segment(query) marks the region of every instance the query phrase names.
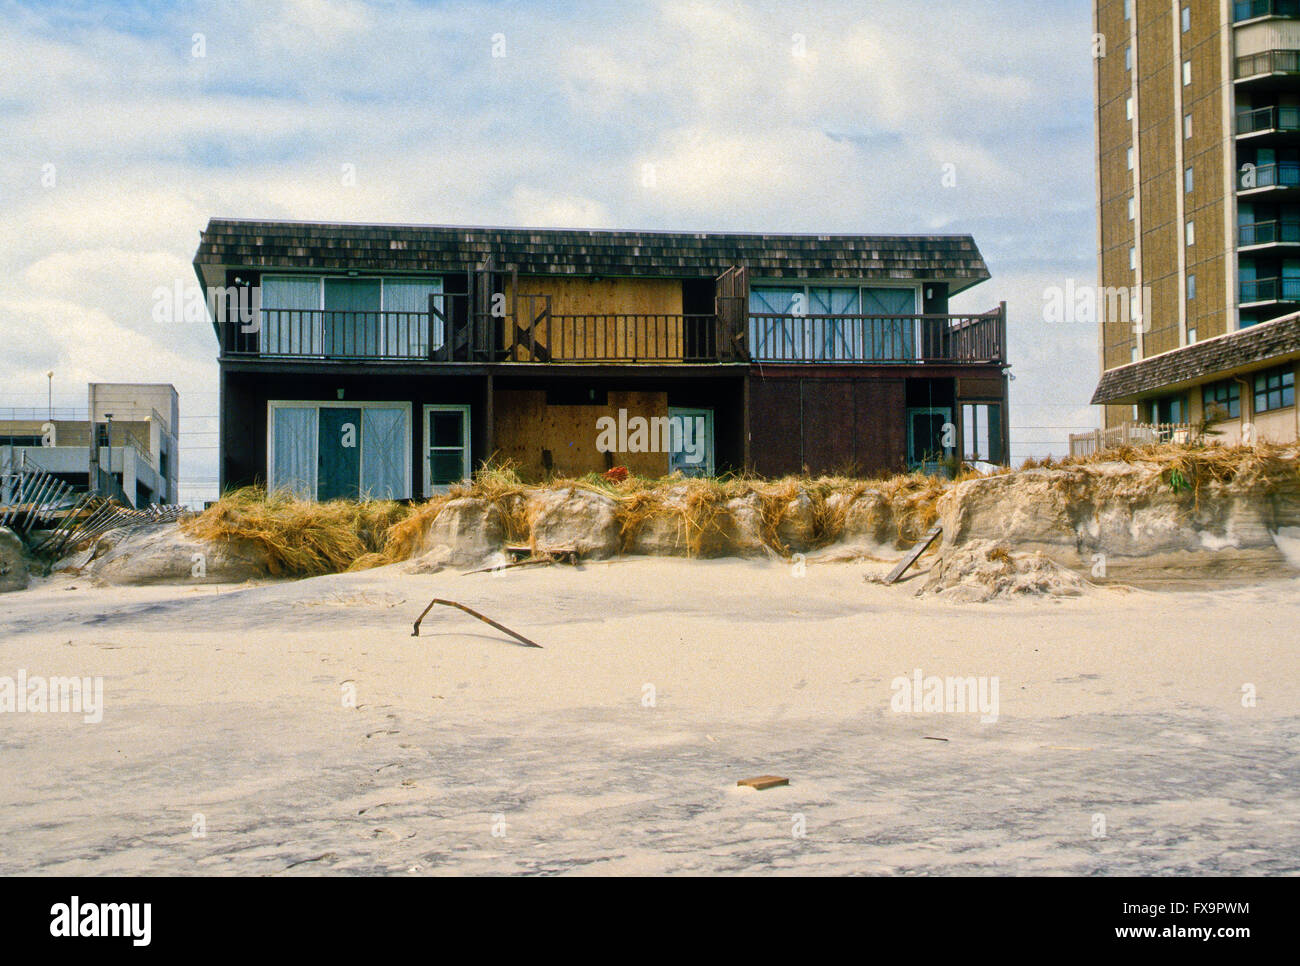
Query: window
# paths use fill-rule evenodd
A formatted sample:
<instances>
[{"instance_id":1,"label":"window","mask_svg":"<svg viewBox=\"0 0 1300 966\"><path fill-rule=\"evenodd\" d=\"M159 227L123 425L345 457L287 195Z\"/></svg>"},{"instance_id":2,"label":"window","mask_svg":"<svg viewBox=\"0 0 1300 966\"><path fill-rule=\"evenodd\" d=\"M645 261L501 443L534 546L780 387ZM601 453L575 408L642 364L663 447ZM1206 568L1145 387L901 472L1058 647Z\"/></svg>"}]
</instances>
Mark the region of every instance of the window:
<instances>
[{"instance_id":1,"label":"window","mask_svg":"<svg viewBox=\"0 0 1300 966\"><path fill-rule=\"evenodd\" d=\"M1190 86L1192 79L1192 67L1190 59L1184 61L1182 67L1182 82L1183 86Z\"/></svg>"},{"instance_id":2,"label":"window","mask_svg":"<svg viewBox=\"0 0 1300 966\"><path fill-rule=\"evenodd\" d=\"M1131 71L1133 65L1132 46L1130 45L1125 47L1125 69Z\"/></svg>"},{"instance_id":3,"label":"window","mask_svg":"<svg viewBox=\"0 0 1300 966\"><path fill-rule=\"evenodd\" d=\"M1126 161L1128 170L1134 170L1134 152L1131 146L1126 150Z\"/></svg>"},{"instance_id":4,"label":"window","mask_svg":"<svg viewBox=\"0 0 1300 966\"><path fill-rule=\"evenodd\" d=\"M1127 202L1128 220L1132 221L1135 220L1136 209L1134 197L1130 197Z\"/></svg>"},{"instance_id":5,"label":"window","mask_svg":"<svg viewBox=\"0 0 1300 966\"><path fill-rule=\"evenodd\" d=\"M432 334L429 325L429 296L443 293L442 278L414 277L300 276L263 276L261 284L261 353L267 355L321 355L337 357L427 358L431 348L438 348L443 342L442 321L435 318Z\"/></svg>"},{"instance_id":6,"label":"window","mask_svg":"<svg viewBox=\"0 0 1300 966\"><path fill-rule=\"evenodd\" d=\"M1186 395L1179 394L1157 398L1151 403L1152 421L1156 423L1169 424L1185 424L1188 420L1188 400Z\"/></svg>"},{"instance_id":7,"label":"window","mask_svg":"<svg viewBox=\"0 0 1300 966\"><path fill-rule=\"evenodd\" d=\"M918 294L914 287L804 286L754 286L750 289L749 351L755 358L767 360L782 359L794 361L865 360L909 361L916 359L918 321L894 316L912 316L917 312Z\"/></svg>"},{"instance_id":8,"label":"window","mask_svg":"<svg viewBox=\"0 0 1300 966\"><path fill-rule=\"evenodd\" d=\"M1135 246L1130 246L1129 255L1129 264L1130 270L1136 270L1137 264Z\"/></svg>"},{"instance_id":9,"label":"window","mask_svg":"<svg viewBox=\"0 0 1300 966\"><path fill-rule=\"evenodd\" d=\"M1189 247L1195 244L1195 230L1193 221L1188 221L1186 224L1185 235L1186 233L1186 245Z\"/></svg>"},{"instance_id":10,"label":"window","mask_svg":"<svg viewBox=\"0 0 1300 966\"><path fill-rule=\"evenodd\" d=\"M1187 344L1194 344L1197 340L1197 330L1194 326L1188 329L1187 336Z\"/></svg>"},{"instance_id":11,"label":"window","mask_svg":"<svg viewBox=\"0 0 1300 966\"><path fill-rule=\"evenodd\" d=\"M424 407L426 448L425 467L425 495L437 492L445 492L449 486L470 477L470 407L463 405L428 405Z\"/></svg>"},{"instance_id":12,"label":"window","mask_svg":"<svg viewBox=\"0 0 1300 966\"><path fill-rule=\"evenodd\" d=\"M997 403L964 403L962 407L963 458L968 461L980 461L994 463L1002 462L1001 406Z\"/></svg>"},{"instance_id":13,"label":"window","mask_svg":"<svg viewBox=\"0 0 1300 966\"><path fill-rule=\"evenodd\" d=\"M43 443L43 438L39 435L0 435L0 446L29 447L40 447Z\"/></svg>"},{"instance_id":14,"label":"window","mask_svg":"<svg viewBox=\"0 0 1300 966\"><path fill-rule=\"evenodd\" d=\"M1183 133L1184 139L1190 139L1192 135L1192 113L1185 113L1183 121Z\"/></svg>"},{"instance_id":15,"label":"window","mask_svg":"<svg viewBox=\"0 0 1300 966\"><path fill-rule=\"evenodd\" d=\"M1189 6L1184 6L1181 11L1181 29L1183 33L1189 32L1191 28L1191 10Z\"/></svg>"},{"instance_id":16,"label":"window","mask_svg":"<svg viewBox=\"0 0 1300 966\"><path fill-rule=\"evenodd\" d=\"M1131 19L1132 15L1132 0L1124 0L1123 7L1123 16L1126 21Z\"/></svg>"},{"instance_id":17,"label":"window","mask_svg":"<svg viewBox=\"0 0 1300 966\"><path fill-rule=\"evenodd\" d=\"M1209 384L1203 387L1202 393L1203 411L1205 418L1210 421L1217 421L1240 418L1240 384L1230 379Z\"/></svg>"},{"instance_id":18,"label":"window","mask_svg":"<svg viewBox=\"0 0 1300 966\"><path fill-rule=\"evenodd\" d=\"M1294 384L1295 372L1293 367L1285 366L1272 369L1256 374L1254 378L1254 413L1260 413L1280 409L1294 405Z\"/></svg>"},{"instance_id":19,"label":"window","mask_svg":"<svg viewBox=\"0 0 1300 966\"><path fill-rule=\"evenodd\" d=\"M270 490L285 489L306 500L356 499L366 497L377 499L403 499L410 496L410 404L397 402L272 401L268 402L268 485Z\"/></svg>"},{"instance_id":20,"label":"window","mask_svg":"<svg viewBox=\"0 0 1300 966\"><path fill-rule=\"evenodd\" d=\"M1185 169L1184 184L1185 193L1192 193L1194 182L1193 167L1189 166Z\"/></svg>"},{"instance_id":21,"label":"window","mask_svg":"<svg viewBox=\"0 0 1300 966\"><path fill-rule=\"evenodd\" d=\"M1134 104L1132 96L1126 99L1125 105L1126 119L1132 120L1134 112Z\"/></svg>"},{"instance_id":22,"label":"window","mask_svg":"<svg viewBox=\"0 0 1300 966\"><path fill-rule=\"evenodd\" d=\"M1196 295L1196 276L1192 274L1187 276L1187 281L1186 296L1189 301L1194 299Z\"/></svg>"}]
</instances>

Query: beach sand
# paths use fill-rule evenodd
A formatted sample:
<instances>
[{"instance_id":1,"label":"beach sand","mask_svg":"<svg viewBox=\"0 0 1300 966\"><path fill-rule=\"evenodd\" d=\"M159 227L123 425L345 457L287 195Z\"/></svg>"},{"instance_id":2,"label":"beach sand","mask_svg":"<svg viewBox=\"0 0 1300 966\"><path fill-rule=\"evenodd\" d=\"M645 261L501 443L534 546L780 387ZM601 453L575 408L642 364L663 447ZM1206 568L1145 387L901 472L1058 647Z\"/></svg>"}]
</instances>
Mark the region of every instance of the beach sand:
<instances>
[{"instance_id":1,"label":"beach sand","mask_svg":"<svg viewBox=\"0 0 1300 966\"><path fill-rule=\"evenodd\" d=\"M1099 589L1076 599L1032 598L969 605L913 598L923 573L890 588L865 581L885 564L786 562L646 558L480 574L405 575L400 566L307 580L238 586L95 587L85 578L56 577L0 599L0 674L102 676L105 708L99 724L72 713L0 713L0 872L74 875L197 874L1295 874L1300 871L1300 580L1282 579L1215 590ZM895 678L928 675L998 679L997 721L969 712L904 713L890 709ZM433 596L457 599L544 645L532 650L455 610L435 607L414 639L410 625ZM736 781L767 774L788 777L789 785L758 792Z\"/></svg>"}]
</instances>

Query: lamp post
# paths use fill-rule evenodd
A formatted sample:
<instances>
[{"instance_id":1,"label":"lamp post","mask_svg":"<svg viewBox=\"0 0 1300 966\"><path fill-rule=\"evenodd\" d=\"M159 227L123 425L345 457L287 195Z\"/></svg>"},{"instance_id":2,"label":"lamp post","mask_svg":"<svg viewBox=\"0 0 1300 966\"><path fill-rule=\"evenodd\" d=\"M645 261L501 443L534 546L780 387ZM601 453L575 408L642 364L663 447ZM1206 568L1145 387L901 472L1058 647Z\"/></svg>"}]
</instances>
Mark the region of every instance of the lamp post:
<instances>
[{"instance_id":1,"label":"lamp post","mask_svg":"<svg viewBox=\"0 0 1300 966\"><path fill-rule=\"evenodd\" d=\"M113 414L105 412L107 443L107 472L111 478L112 472L112 456L111 452L112 446L112 438L111 431Z\"/></svg>"},{"instance_id":2,"label":"lamp post","mask_svg":"<svg viewBox=\"0 0 1300 966\"><path fill-rule=\"evenodd\" d=\"M47 371L48 389L48 420L52 422L53 418L52 395L52 387L53 371Z\"/></svg>"}]
</instances>

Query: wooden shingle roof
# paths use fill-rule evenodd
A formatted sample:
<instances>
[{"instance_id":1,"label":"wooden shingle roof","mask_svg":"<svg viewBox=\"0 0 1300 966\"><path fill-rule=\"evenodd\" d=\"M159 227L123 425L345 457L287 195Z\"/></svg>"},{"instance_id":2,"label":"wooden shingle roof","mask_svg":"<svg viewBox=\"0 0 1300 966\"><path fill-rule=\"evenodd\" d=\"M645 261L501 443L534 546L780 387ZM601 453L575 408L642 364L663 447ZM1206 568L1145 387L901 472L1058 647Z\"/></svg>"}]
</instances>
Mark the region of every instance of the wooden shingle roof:
<instances>
[{"instance_id":1,"label":"wooden shingle roof","mask_svg":"<svg viewBox=\"0 0 1300 966\"><path fill-rule=\"evenodd\" d=\"M1266 362L1300 355L1300 313L1262 323L1106 371L1092 398L1092 404L1123 403L1134 402L1143 395L1162 389L1170 389L1205 379L1208 375L1229 373Z\"/></svg>"},{"instance_id":2,"label":"wooden shingle roof","mask_svg":"<svg viewBox=\"0 0 1300 966\"><path fill-rule=\"evenodd\" d=\"M734 265L748 265L752 276L781 279L826 278L949 282L954 292L989 278L989 271L971 235L888 235L701 233L436 226L334 224L213 219L202 232L195 267L225 267L412 272L462 272L477 267L491 254L496 268L528 275L711 277Z\"/></svg>"}]
</instances>

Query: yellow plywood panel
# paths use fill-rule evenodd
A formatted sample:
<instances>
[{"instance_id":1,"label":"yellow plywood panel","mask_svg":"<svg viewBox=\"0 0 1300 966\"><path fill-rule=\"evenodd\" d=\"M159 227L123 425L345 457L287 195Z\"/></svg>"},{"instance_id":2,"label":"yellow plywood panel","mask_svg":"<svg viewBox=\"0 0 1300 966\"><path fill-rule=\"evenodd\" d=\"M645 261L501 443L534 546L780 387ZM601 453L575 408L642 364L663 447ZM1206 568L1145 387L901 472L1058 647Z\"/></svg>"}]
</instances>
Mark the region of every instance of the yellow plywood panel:
<instances>
[{"instance_id":1,"label":"yellow plywood panel","mask_svg":"<svg viewBox=\"0 0 1300 966\"><path fill-rule=\"evenodd\" d=\"M605 454L597 449L598 421L603 417L619 418L619 409L626 410L628 417L641 416L646 418L667 417L667 395L663 392L609 391L606 405L547 405L545 391L500 390L495 395L494 444L499 456L514 461L525 480L539 480L548 475L542 451L551 452L551 475L566 477L604 472L607 467ZM617 453L613 454L613 464L626 466L633 474L654 477L666 475L668 468L668 453Z\"/></svg>"},{"instance_id":2,"label":"yellow plywood panel","mask_svg":"<svg viewBox=\"0 0 1300 966\"><path fill-rule=\"evenodd\" d=\"M665 360L682 358L682 285L678 279L568 278L525 276L518 279L520 297L517 303L512 285L507 283L507 306L518 307L520 325L527 325L542 307L542 299L527 296L542 296L550 298L551 323L537 327L533 334L537 345L546 347L552 359L646 359ZM508 348L517 335L509 325L505 334ZM516 358L525 359L529 354L521 348L516 351Z\"/></svg>"}]
</instances>

